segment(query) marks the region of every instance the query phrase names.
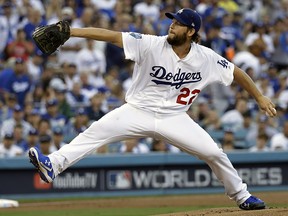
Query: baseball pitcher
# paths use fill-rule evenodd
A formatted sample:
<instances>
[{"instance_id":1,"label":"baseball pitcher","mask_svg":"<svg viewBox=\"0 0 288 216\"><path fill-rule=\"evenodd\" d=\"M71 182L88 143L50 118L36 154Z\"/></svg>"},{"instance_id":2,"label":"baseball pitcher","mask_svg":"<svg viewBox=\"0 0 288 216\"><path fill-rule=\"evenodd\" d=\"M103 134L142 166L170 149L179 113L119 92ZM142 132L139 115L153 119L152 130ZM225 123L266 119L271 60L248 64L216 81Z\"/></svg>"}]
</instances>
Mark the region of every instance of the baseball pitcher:
<instances>
[{"instance_id":1,"label":"baseball pitcher","mask_svg":"<svg viewBox=\"0 0 288 216\"><path fill-rule=\"evenodd\" d=\"M29 152L30 160L39 172L42 179L46 182L52 182L54 178L70 166L90 154L103 145L131 138L151 137L169 142L184 151L199 158L207 163L219 180L224 185L226 194L237 203L241 209L250 210L265 208L265 203L248 192L246 183L244 184L225 153L220 149L207 132L189 117L186 112L204 88L211 83L219 82L227 86L234 80L254 97L260 108L271 117L276 115L275 105L268 98L262 95L248 75L236 66L210 49L198 44L200 38L198 32L201 26L201 17L197 12L188 8L184 8L175 13L166 13L167 18L173 19L167 36L157 36L128 32L119 32L97 28L71 28L64 20L55 24L38 28L34 33L34 39L41 50L48 54L52 53L70 37L80 37L109 42L124 49L125 57L135 62L131 86L126 95L126 104L108 113L98 121L94 122L89 128L72 140L70 144L47 156L43 155L37 148L31 148Z\"/></svg>"}]
</instances>

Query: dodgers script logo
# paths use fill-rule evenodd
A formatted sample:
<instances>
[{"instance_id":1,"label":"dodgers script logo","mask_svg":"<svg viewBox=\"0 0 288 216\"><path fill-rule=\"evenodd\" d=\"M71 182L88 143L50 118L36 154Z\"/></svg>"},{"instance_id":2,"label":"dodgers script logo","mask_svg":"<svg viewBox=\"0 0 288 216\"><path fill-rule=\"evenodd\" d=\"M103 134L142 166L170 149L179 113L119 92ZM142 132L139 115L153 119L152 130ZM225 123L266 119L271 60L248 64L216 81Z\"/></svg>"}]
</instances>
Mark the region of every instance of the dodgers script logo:
<instances>
[{"instance_id":1,"label":"dodgers script logo","mask_svg":"<svg viewBox=\"0 0 288 216\"><path fill-rule=\"evenodd\" d=\"M156 78L151 80L152 81L158 85L160 84L164 85L168 85L175 86L176 89L178 89L184 84L192 83L202 81L201 72L182 72L180 68L177 73L173 75L173 73L169 72L167 72L165 68L161 66L154 66L153 65L152 70L154 72L150 73L150 76Z\"/></svg>"}]
</instances>

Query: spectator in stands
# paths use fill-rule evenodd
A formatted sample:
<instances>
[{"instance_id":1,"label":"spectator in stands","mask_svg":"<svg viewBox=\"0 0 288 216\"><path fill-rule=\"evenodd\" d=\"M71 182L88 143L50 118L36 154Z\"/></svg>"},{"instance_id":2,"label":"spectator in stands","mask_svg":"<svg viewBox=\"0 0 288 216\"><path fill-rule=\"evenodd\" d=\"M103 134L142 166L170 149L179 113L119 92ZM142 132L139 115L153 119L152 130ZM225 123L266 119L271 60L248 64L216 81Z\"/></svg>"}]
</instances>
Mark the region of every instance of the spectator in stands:
<instances>
[{"instance_id":1,"label":"spectator in stands","mask_svg":"<svg viewBox=\"0 0 288 216\"><path fill-rule=\"evenodd\" d=\"M243 50L239 52L236 53L232 60L232 62L238 66L245 71L249 68L251 68L253 72L252 75L250 72L249 76L254 80L259 78L261 71L261 66L260 57L262 52L262 48L256 43L253 43L247 47L247 50Z\"/></svg>"},{"instance_id":2,"label":"spectator in stands","mask_svg":"<svg viewBox=\"0 0 288 216\"><path fill-rule=\"evenodd\" d=\"M89 98L86 97L82 92L82 83L78 82L75 82L73 85L72 90L67 92L66 95L67 101L68 103L71 107L73 111L77 110L78 108L88 106L89 102Z\"/></svg>"},{"instance_id":3,"label":"spectator in stands","mask_svg":"<svg viewBox=\"0 0 288 216\"><path fill-rule=\"evenodd\" d=\"M99 154L113 153L114 152L110 152L109 149L109 145L104 145L100 147L96 150L97 151L94 153ZM118 151L115 152L118 153Z\"/></svg>"},{"instance_id":4,"label":"spectator in stands","mask_svg":"<svg viewBox=\"0 0 288 216\"><path fill-rule=\"evenodd\" d=\"M48 24L54 23L62 19L61 3L60 3L59 4L59 0L53 0L49 1L49 4L46 4L46 14L45 12L46 17L45 17L48 22ZM60 1L61 2L62 2L62 0Z\"/></svg>"},{"instance_id":5,"label":"spectator in stands","mask_svg":"<svg viewBox=\"0 0 288 216\"><path fill-rule=\"evenodd\" d=\"M249 152L266 152L270 151L270 148L268 147L269 137L264 133L262 133L257 136L256 145L251 147L250 149L249 147Z\"/></svg>"},{"instance_id":6,"label":"spectator in stands","mask_svg":"<svg viewBox=\"0 0 288 216\"><path fill-rule=\"evenodd\" d=\"M220 37L220 31L221 27L219 25L215 24L216 25L212 25L209 29L207 29L206 37L201 44L212 49L217 53L222 56L225 56L226 54L226 50L228 46L227 41Z\"/></svg>"},{"instance_id":7,"label":"spectator in stands","mask_svg":"<svg viewBox=\"0 0 288 216\"><path fill-rule=\"evenodd\" d=\"M147 153L150 151L148 145L144 143L142 143L140 139L135 138L133 139L128 139L122 142L122 144L119 150L120 153L132 153L136 154Z\"/></svg>"},{"instance_id":8,"label":"spectator in stands","mask_svg":"<svg viewBox=\"0 0 288 216\"><path fill-rule=\"evenodd\" d=\"M27 113L26 120L33 128L38 128L39 124L39 123L41 119L40 111L37 109L33 109L28 115Z\"/></svg>"},{"instance_id":9,"label":"spectator in stands","mask_svg":"<svg viewBox=\"0 0 288 216\"><path fill-rule=\"evenodd\" d=\"M283 129L285 123L288 119L288 114L287 109L285 105L277 104L275 109L277 110L277 115L275 119L275 124L277 129L280 131Z\"/></svg>"},{"instance_id":10,"label":"spectator in stands","mask_svg":"<svg viewBox=\"0 0 288 216\"><path fill-rule=\"evenodd\" d=\"M279 84L279 85L276 92L275 90L275 98L278 98L278 103L282 105L283 106L284 104L288 104L287 96L288 94L287 90L288 84L287 79L288 81L288 72L287 70L283 70L282 72L281 70L279 74L277 70L277 80Z\"/></svg>"},{"instance_id":11,"label":"spectator in stands","mask_svg":"<svg viewBox=\"0 0 288 216\"><path fill-rule=\"evenodd\" d=\"M33 52L35 48L32 42L27 40L25 31L22 29L18 29L17 32L16 39L10 42L7 47L7 55L8 59L10 57L20 58L24 60L25 61L27 61L29 57Z\"/></svg>"},{"instance_id":12,"label":"spectator in stands","mask_svg":"<svg viewBox=\"0 0 288 216\"><path fill-rule=\"evenodd\" d=\"M24 112L24 120L28 121L27 120L27 117L32 111L34 107L33 101L31 100L29 99L31 98L27 98L27 101L26 99L25 104L23 108Z\"/></svg>"},{"instance_id":13,"label":"spectator in stands","mask_svg":"<svg viewBox=\"0 0 288 216\"><path fill-rule=\"evenodd\" d=\"M242 34L242 35L244 39L247 38L247 35L252 32L253 27L253 23L252 20L248 19L244 20L245 19L240 20L243 22L243 25L241 25L242 31L241 30Z\"/></svg>"},{"instance_id":14,"label":"spectator in stands","mask_svg":"<svg viewBox=\"0 0 288 216\"><path fill-rule=\"evenodd\" d=\"M212 131L222 130L223 129L218 112L216 111L218 110L212 110L212 109L208 111L208 116L204 119L203 124L203 128L204 126L205 130L209 131L213 130Z\"/></svg>"},{"instance_id":15,"label":"spectator in stands","mask_svg":"<svg viewBox=\"0 0 288 216\"><path fill-rule=\"evenodd\" d=\"M66 64L66 63L62 65L64 78L65 83L67 90L72 90L74 82L78 82L80 78L79 79L79 75L77 71L77 67L75 63Z\"/></svg>"},{"instance_id":16,"label":"spectator in stands","mask_svg":"<svg viewBox=\"0 0 288 216\"><path fill-rule=\"evenodd\" d=\"M13 3L9 0L6 0L2 1L2 6L3 14L4 15L0 14L0 27L1 31L0 50L0 59L4 59L5 49L9 43L13 41L16 37L16 33L19 25L20 18L18 13L13 13Z\"/></svg>"},{"instance_id":17,"label":"spectator in stands","mask_svg":"<svg viewBox=\"0 0 288 216\"><path fill-rule=\"evenodd\" d=\"M169 144L162 140L154 139L153 138L151 145L150 151L155 152L163 152L178 153L182 151L178 148L170 144Z\"/></svg>"},{"instance_id":18,"label":"spectator in stands","mask_svg":"<svg viewBox=\"0 0 288 216\"><path fill-rule=\"evenodd\" d=\"M233 25L233 13L225 13L222 19L222 23L220 31L221 38L225 40L229 48L230 47L235 53L235 50L242 50L243 48L243 44L242 40L243 40L242 36L241 31ZM226 54L226 56L230 61L233 56L233 55L230 56Z\"/></svg>"},{"instance_id":19,"label":"spectator in stands","mask_svg":"<svg viewBox=\"0 0 288 216\"><path fill-rule=\"evenodd\" d=\"M35 147L40 148L39 143L39 138L37 129L33 128L29 131L29 132L27 137L24 143L20 146L23 150L24 151L24 155L27 155L28 154L28 150L32 147Z\"/></svg>"},{"instance_id":20,"label":"spectator in stands","mask_svg":"<svg viewBox=\"0 0 288 216\"><path fill-rule=\"evenodd\" d=\"M100 94L95 94L90 100L90 105L87 107L86 112L87 112L89 121L96 121L98 120L105 115L105 113L102 109L104 97Z\"/></svg>"},{"instance_id":21,"label":"spectator in stands","mask_svg":"<svg viewBox=\"0 0 288 216\"><path fill-rule=\"evenodd\" d=\"M288 32L287 23L285 23L285 20L281 18L280 18L276 20L274 31L275 30L273 37L274 44L275 48L275 52L272 55L271 61L275 64L280 68L282 69L288 67L288 61L287 63L288 55L288 41L287 43Z\"/></svg>"},{"instance_id":22,"label":"spectator in stands","mask_svg":"<svg viewBox=\"0 0 288 216\"><path fill-rule=\"evenodd\" d=\"M270 82L269 77L266 73L262 73L260 76L260 78L257 82L256 80L256 85L258 89L259 89L262 94L270 98L274 98L274 90Z\"/></svg>"},{"instance_id":23,"label":"spectator in stands","mask_svg":"<svg viewBox=\"0 0 288 216\"><path fill-rule=\"evenodd\" d=\"M283 107L287 108L288 106L288 78L287 80L288 76L288 71L284 71L279 74L280 86L281 86L279 92L278 97L278 101L279 105L281 105Z\"/></svg>"},{"instance_id":24,"label":"spectator in stands","mask_svg":"<svg viewBox=\"0 0 288 216\"><path fill-rule=\"evenodd\" d=\"M244 131L242 132L246 134L246 135L243 141L245 141L248 147L251 147L249 146L256 144L254 143L250 143L249 137L248 135L250 131L255 131L257 130L257 126L255 121L254 120L252 116L252 112L250 111L245 111L247 112L243 113L243 122L242 127L238 130ZM278 113L278 110L277 111Z\"/></svg>"},{"instance_id":25,"label":"spectator in stands","mask_svg":"<svg viewBox=\"0 0 288 216\"><path fill-rule=\"evenodd\" d=\"M46 135L46 134L51 135L52 135L52 129L51 131L50 121L47 119L40 119L38 128L38 132L39 136Z\"/></svg>"},{"instance_id":26,"label":"spectator in stands","mask_svg":"<svg viewBox=\"0 0 288 216\"><path fill-rule=\"evenodd\" d=\"M126 63L124 55L124 53L123 49L116 46L110 43L108 43L105 50L106 57L107 69L108 71L111 67L116 66L120 68L120 69L125 68ZM114 30L122 30L114 23L111 28Z\"/></svg>"},{"instance_id":27,"label":"spectator in stands","mask_svg":"<svg viewBox=\"0 0 288 216\"><path fill-rule=\"evenodd\" d=\"M195 116L197 120L196 121L202 126L204 125L204 121L205 122L209 112L211 109L209 105L209 101L205 98L204 97L200 97L199 99L198 97L197 104L197 112Z\"/></svg>"},{"instance_id":28,"label":"spectator in stands","mask_svg":"<svg viewBox=\"0 0 288 216\"><path fill-rule=\"evenodd\" d=\"M33 102L34 106L35 109L42 110L44 108L45 108L45 96L44 86L42 82L37 82L33 87L33 89L31 93L30 98Z\"/></svg>"},{"instance_id":29,"label":"spectator in stands","mask_svg":"<svg viewBox=\"0 0 288 216\"><path fill-rule=\"evenodd\" d=\"M226 128L224 131L224 134L223 139L221 143L222 148L224 152L227 152L235 150L235 140L234 131L231 129L230 128Z\"/></svg>"},{"instance_id":30,"label":"spectator in stands","mask_svg":"<svg viewBox=\"0 0 288 216\"><path fill-rule=\"evenodd\" d=\"M8 133L13 133L15 125L22 125L23 129L23 137L25 137L27 136L30 129L31 129L31 125L26 121L24 119L24 114L23 109L19 104L15 105L13 112L13 117L8 119L3 122L1 130L1 137Z\"/></svg>"},{"instance_id":31,"label":"spectator in stands","mask_svg":"<svg viewBox=\"0 0 288 216\"><path fill-rule=\"evenodd\" d=\"M80 81L82 84L82 86L81 91L85 97L85 98L89 99L94 95L97 93L97 89L95 83L97 83L97 78L92 75L92 73L90 77L89 73L85 72L81 72L80 77ZM91 84L93 83L94 85ZM96 80L94 79L96 78ZM103 78L102 79L103 81Z\"/></svg>"},{"instance_id":32,"label":"spectator in stands","mask_svg":"<svg viewBox=\"0 0 288 216\"><path fill-rule=\"evenodd\" d=\"M51 153L52 153L51 148L52 145L51 140L52 142L51 136L47 134L42 134L44 135L39 136L40 150L43 153L41 154L47 155Z\"/></svg>"},{"instance_id":33,"label":"spectator in stands","mask_svg":"<svg viewBox=\"0 0 288 216\"><path fill-rule=\"evenodd\" d=\"M171 24L171 20L165 15L166 12L173 11L173 5L169 4L168 5L164 3L161 7L160 5L160 13L159 18L154 21L153 23L153 27L155 31L155 34L161 36L166 35Z\"/></svg>"},{"instance_id":34,"label":"spectator in stands","mask_svg":"<svg viewBox=\"0 0 288 216\"><path fill-rule=\"evenodd\" d=\"M274 93L274 97L278 98L278 94L277 94L281 87L280 85L280 81L278 75L279 77L279 72L277 66L275 64L271 63L269 63L267 70L267 75L271 86L272 86Z\"/></svg>"},{"instance_id":35,"label":"spectator in stands","mask_svg":"<svg viewBox=\"0 0 288 216\"><path fill-rule=\"evenodd\" d=\"M43 70L44 57L41 51L39 50L38 50L32 54L31 55L27 62L27 69L29 76L30 74L31 80L35 83L36 83L40 81Z\"/></svg>"},{"instance_id":36,"label":"spectator in stands","mask_svg":"<svg viewBox=\"0 0 288 216\"><path fill-rule=\"evenodd\" d=\"M248 46L252 45L253 44L258 44L262 49L264 56L266 53L266 56L271 56L275 50L274 47L272 36L267 33L267 26L262 22L257 22L253 27L252 32L248 34L245 40L245 45Z\"/></svg>"},{"instance_id":37,"label":"spectator in stands","mask_svg":"<svg viewBox=\"0 0 288 216\"><path fill-rule=\"evenodd\" d=\"M25 138L23 135L23 128L21 124L16 124L14 127L13 134L15 146L16 145L20 147L25 143L26 136Z\"/></svg>"},{"instance_id":38,"label":"spectator in stands","mask_svg":"<svg viewBox=\"0 0 288 216\"><path fill-rule=\"evenodd\" d=\"M39 11L41 15L42 16L44 17L45 16L45 12L44 3L43 1L33 0L23 0L21 1L14 1L17 6L17 10L20 14L23 18L24 17L28 16L29 12L28 10L32 8L33 8Z\"/></svg>"},{"instance_id":39,"label":"spectator in stands","mask_svg":"<svg viewBox=\"0 0 288 216\"><path fill-rule=\"evenodd\" d=\"M269 123L269 121L268 117L264 114L260 114L256 120L256 127L252 128L249 132L248 130L247 139L248 140L250 145L252 146L256 145L256 141L258 136L258 134L262 134L265 133L271 140L271 137L277 133L278 133L277 129Z\"/></svg>"},{"instance_id":40,"label":"spectator in stands","mask_svg":"<svg viewBox=\"0 0 288 216\"><path fill-rule=\"evenodd\" d=\"M155 21L159 18L160 12L160 10L157 4L154 3L153 0L145 0L141 2L139 2L135 4L133 9L134 13L135 16L140 15L143 17L145 24L147 23L151 23Z\"/></svg>"},{"instance_id":41,"label":"spectator in stands","mask_svg":"<svg viewBox=\"0 0 288 216\"><path fill-rule=\"evenodd\" d=\"M56 98L52 98L54 99L49 99L46 104L47 113L46 111L46 113L42 115L42 119L44 119L49 120L50 124L50 125L53 131L53 128L59 127L64 128L67 122L67 118L63 115L58 112L58 102Z\"/></svg>"},{"instance_id":42,"label":"spectator in stands","mask_svg":"<svg viewBox=\"0 0 288 216\"><path fill-rule=\"evenodd\" d=\"M89 119L86 111L82 106L75 111L75 118L70 119L69 123L66 125L65 129L64 142L67 143L68 143L80 133L84 131L84 130L88 128Z\"/></svg>"},{"instance_id":43,"label":"spectator in stands","mask_svg":"<svg viewBox=\"0 0 288 216\"><path fill-rule=\"evenodd\" d=\"M5 101L4 101L6 106L3 107L1 111L3 111L3 116L2 120L4 121L5 120L13 117L14 108L17 103L17 98L15 94L13 94L7 93L9 94L5 97L4 95L5 99Z\"/></svg>"},{"instance_id":44,"label":"spectator in stands","mask_svg":"<svg viewBox=\"0 0 288 216\"><path fill-rule=\"evenodd\" d=\"M168 152L167 144L162 140L154 139L153 140L151 144L151 149L149 149L153 152Z\"/></svg>"},{"instance_id":45,"label":"spectator in stands","mask_svg":"<svg viewBox=\"0 0 288 216\"><path fill-rule=\"evenodd\" d=\"M218 6L224 9L228 12L231 13L237 12L239 10L239 6L236 1L232 0L221 0L219 1L218 2Z\"/></svg>"},{"instance_id":46,"label":"spectator in stands","mask_svg":"<svg viewBox=\"0 0 288 216\"><path fill-rule=\"evenodd\" d=\"M116 17L120 14L126 13L129 14L133 14L133 0L117 0L116 3L114 10L115 11L115 15Z\"/></svg>"},{"instance_id":47,"label":"spectator in stands","mask_svg":"<svg viewBox=\"0 0 288 216\"><path fill-rule=\"evenodd\" d=\"M26 62L21 58L17 58L15 64L14 69L12 74L7 81L6 85L6 89L9 93L14 94L16 95L18 103L22 106L24 106L24 103L26 98L30 92L30 91L32 84L31 80L27 72Z\"/></svg>"},{"instance_id":48,"label":"spectator in stands","mask_svg":"<svg viewBox=\"0 0 288 216\"><path fill-rule=\"evenodd\" d=\"M60 64L65 63L71 64L69 63L74 63L76 59L77 53L85 43L85 39L79 38L70 38L62 47L61 45L60 51L58 56ZM60 20L65 16L65 20L68 20L71 26L75 28L86 27L92 26L91 20L94 12L95 11L91 8L84 9L84 11L80 19L75 19L75 13L71 7L64 7L61 12L61 16L62 17L57 19ZM55 21L51 21L52 24Z\"/></svg>"},{"instance_id":49,"label":"spectator in stands","mask_svg":"<svg viewBox=\"0 0 288 216\"><path fill-rule=\"evenodd\" d=\"M110 19L108 20L113 20L115 18L115 14L114 9L117 1L115 0L99 0L95 1L92 1L92 4L93 2L95 8L98 8L99 12L103 14L103 15L108 17Z\"/></svg>"},{"instance_id":50,"label":"spectator in stands","mask_svg":"<svg viewBox=\"0 0 288 216\"><path fill-rule=\"evenodd\" d=\"M63 129L59 127L53 129L52 142L50 151L52 152L57 150L64 146L66 143L62 140L64 140L63 131Z\"/></svg>"},{"instance_id":51,"label":"spectator in stands","mask_svg":"<svg viewBox=\"0 0 288 216\"><path fill-rule=\"evenodd\" d=\"M225 112L221 118L221 123L222 123L224 127L225 125L231 127L235 131L243 125L243 120L244 122L243 116L243 112L244 114L247 110L247 101L241 98L239 98L236 102L235 108L226 112Z\"/></svg>"},{"instance_id":52,"label":"spectator in stands","mask_svg":"<svg viewBox=\"0 0 288 216\"><path fill-rule=\"evenodd\" d=\"M106 72L106 58L103 52L95 48L95 40L87 39L85 40L86 44L87 45L80 49L76 56L76 60L77 68L81 69L81 71L85 71L94 76L98 76L98 74L102 74Z\"/></svg>"},{"instance_id":53,"label":"spectator in stands","mask_svg":"<svg viewBox=\"0 0 288 216\"><path fill-rule=\"evenodd\" d=\"M72 109L68 102L67 103L66 95L66 91L67 93L66 87L64 88L60 88L58 87L54 89L56 99L58 102L58 113L64 115L68 121L73 115Z\"/></svg>"},{"instance_id":54,"label":"spectator in stands","mask_svg":"<svg viewBox=\"0 0 288 216\"><path fill-rule=\"evenodd\" d=\"M14 138L12 133L6 133L3 138L2 143L0 143L0 158L11 158L17 156L21 156L23 154L23 150L18 146L14 144Z\"/></svg>"},{"instance_id":55,"label":"spectator in stands","mask_svg":"<svg viewBox=\"0 0 288 216\"><path fill-rule=\"evenodd\" d=\"M105 77L106 85L110 90L109 93L110 93L107 97L107 101L109 109L110 110L114 109L120 106L124 103L125 97L122 85L121 84L118 80L118 79L112 76L108 75Z\"/></svg>"},{"instance_id":56,"label":"spectator in stands","mask_svg":"<svg viewBox=\"0 0 288 216\"><path fill-rule=\"evenodd\" d=\"M282 131L282 132L276 134L272 136L271 141L271 150L288 150L288 122L287 120L284 124Z\"/></svg>"},{"instance_id":57,"label":"spectator in stands","mask_svg":"<svg viewBox=\"0 0 288 216\"><path fill-rule=\"evenodd\" d=\"M27 22L24 26L23 29L26 35L26 39L34 43L34 45L36 45L34 41L32 39L32 35L37 26L42 26L47 25L47 23L45 19L42 19L41 12L39 9L33 7L29 7L27 13L28 11L27 18ZM40 51L37 47L36 49L39 51Z\"/></svg>"}]
</instances>

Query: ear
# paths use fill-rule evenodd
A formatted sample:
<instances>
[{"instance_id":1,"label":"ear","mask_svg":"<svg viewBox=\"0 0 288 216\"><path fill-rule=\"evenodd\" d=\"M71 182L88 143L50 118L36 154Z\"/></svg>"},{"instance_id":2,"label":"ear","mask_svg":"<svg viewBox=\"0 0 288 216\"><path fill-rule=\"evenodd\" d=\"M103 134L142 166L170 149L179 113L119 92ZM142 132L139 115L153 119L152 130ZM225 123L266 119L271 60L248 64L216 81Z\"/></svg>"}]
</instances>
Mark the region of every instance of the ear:
<instances>
[{"instance_id":1,"label":"ear","mask_svg":"<svg viewBox=\"0 0 288 216\"><path fill-rule=\"evenodd\" d=\"M195 33L196 32L194 28L188 28L187 32L187 36L192 37Z\"/></svg>"}]
</instances>

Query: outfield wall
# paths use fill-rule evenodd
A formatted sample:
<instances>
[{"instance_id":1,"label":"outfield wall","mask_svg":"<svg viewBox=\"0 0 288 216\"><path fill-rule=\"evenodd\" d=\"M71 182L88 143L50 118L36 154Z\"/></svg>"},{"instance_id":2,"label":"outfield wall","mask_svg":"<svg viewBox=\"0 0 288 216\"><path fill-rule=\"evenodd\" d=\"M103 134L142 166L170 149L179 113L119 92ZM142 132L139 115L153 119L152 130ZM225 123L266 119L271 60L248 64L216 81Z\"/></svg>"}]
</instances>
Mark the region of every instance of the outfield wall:
<instances>
[{"instance_id":1,"label":"outfield wall","mask_svg":"<svg viewBox=\"0 0 288 216\"><path fill-rule=\"evenodd\" d=\"M55 179L53 183L47 184L40 180L38 174L27 158L0 159L0 198L40 198L81 197L126 196L132 196L174 194L215 193L224 193L224 189L206 164L192 156L182 153L172 154L164 153L142 154L143 155L127 154L123 155L115 154L91 156L80 161L68 169ZM275 191L288 190L288 152L253 153L241 152L227 154L228 155L239 174L248 185L249 191Z\"/></svg>"}]
</instances>

